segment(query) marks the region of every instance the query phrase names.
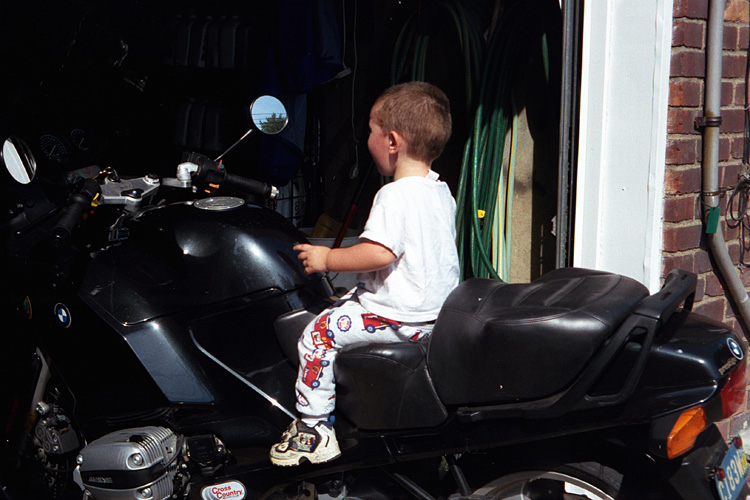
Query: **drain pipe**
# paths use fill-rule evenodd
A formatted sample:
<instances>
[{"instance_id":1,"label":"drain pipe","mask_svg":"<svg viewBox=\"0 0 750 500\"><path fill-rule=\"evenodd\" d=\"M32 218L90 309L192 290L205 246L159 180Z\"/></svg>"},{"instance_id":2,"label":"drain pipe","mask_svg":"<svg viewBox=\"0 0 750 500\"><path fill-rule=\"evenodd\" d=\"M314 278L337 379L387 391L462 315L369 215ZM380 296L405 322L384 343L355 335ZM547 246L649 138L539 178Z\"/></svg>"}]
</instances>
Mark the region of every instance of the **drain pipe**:
<instances>
[{"instance_id":1,"label":"drain pipe","mask_svg":"<svg viewBox=\"0 0 750 500\"><path fill-rule=\"evenodd\" d=\"M711 0L707 28L706 66L704 116L696 119L696 125L703 128L703 188L702 196L708 247L717 264L719 272L727 285L729 295L738 309L746 331L750 331L750 300L730 257L719 221L719 204L720 198L718 169L721 92L722 58L725 0Z\"/></svg>"}]
</instances>

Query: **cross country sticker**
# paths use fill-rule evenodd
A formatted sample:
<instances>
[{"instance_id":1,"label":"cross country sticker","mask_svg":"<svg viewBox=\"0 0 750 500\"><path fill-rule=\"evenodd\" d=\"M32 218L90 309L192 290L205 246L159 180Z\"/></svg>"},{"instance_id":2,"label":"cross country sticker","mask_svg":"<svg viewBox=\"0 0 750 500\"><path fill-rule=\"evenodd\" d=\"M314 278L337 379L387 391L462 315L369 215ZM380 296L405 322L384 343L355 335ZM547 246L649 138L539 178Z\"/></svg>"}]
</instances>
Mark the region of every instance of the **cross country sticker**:
<instances>
[{"instance_id":1,"label":"cross country sticker","mask_svg":"<svg viewBox=\"0 0 750 500\"><path fill-rule=\"evenodd\" d=\"M727 341L728 346L731 352L737 360L743 360L744 354L739 344L736 340L732 338L728 338Z\"/></svg>"},{"instance_id":2,"label":"cross country sticker","mask_svg":"<svg viewBox=\"0 0 750 500\"><path fill-rule=\"evenodd\" d=\"M72 318L69 309L65 305L61 303L57 303L54 307L54 314L57 321L60 326L64 328L68 328L71 324Z\"/></svg>"},{"instance_id":3,"label":"cross country sticker","mask_svg":"<svg viewBox=\"0 0 750 500\"><path fill-rule=\"evenodd\" d=\"M243 500L246 495L246 491L244 485L238 481L231 481L223 483L204 487L201 492L201 498L204 500Z\"/></svg>"}]
</instances>

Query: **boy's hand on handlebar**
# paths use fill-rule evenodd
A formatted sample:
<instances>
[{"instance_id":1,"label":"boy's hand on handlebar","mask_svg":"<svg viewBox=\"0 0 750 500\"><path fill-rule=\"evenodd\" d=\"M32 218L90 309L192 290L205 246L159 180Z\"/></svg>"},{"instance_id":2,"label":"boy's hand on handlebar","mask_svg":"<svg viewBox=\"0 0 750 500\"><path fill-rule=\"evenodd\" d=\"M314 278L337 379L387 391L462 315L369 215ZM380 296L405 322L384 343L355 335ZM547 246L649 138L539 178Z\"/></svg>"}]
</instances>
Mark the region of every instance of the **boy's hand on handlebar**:
<instances>
[{"instance_id":1,"label":"boy's hand on handlebar","mask_svg":"<svg viewBox=\"0 0 750 500\"><path fill-rule=\"evenodd\" d=\"M298 260L303 264L306 274L311 274L317 272L327 272L326 263L328 254L331 250L329 247L307 244L298 244L293 247L294 250L299 251Z\"/></svg>"}]
</instances>

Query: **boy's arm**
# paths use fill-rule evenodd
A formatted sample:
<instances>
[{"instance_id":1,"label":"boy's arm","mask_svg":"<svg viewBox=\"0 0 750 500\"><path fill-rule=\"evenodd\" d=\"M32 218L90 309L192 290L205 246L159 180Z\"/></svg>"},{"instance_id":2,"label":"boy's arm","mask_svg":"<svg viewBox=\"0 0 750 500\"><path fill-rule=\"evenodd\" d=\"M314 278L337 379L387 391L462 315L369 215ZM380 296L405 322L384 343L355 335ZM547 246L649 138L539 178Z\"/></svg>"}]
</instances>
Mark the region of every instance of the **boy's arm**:
<instances>
[{"instance_id":1,"label":"boy's arm","mask_svg":"<svg viewBox=\"0 0 750 500\"><path fill-rule=\"evenodd\" d=\"M386 247L378 243L366 240L351 247L333 249L323 246L304 244L295 245L293 249L300 252L298 258L305 268L306 274L329 271L336 272L364 272L373 271L387 267L396 260L396 256Z\"/></svg>"}]
</instances>

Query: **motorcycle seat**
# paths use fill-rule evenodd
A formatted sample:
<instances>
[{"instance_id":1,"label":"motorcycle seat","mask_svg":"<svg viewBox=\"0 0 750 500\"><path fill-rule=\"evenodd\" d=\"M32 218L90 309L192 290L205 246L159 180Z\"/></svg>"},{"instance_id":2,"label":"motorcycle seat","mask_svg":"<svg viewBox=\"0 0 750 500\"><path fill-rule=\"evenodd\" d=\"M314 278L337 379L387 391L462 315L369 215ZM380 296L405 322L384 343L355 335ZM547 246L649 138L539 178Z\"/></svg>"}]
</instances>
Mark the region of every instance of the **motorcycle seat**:
<instances>
[{"instance_id":1,"label":"motorcycle seat","mask_svg":"<svg viewBox=\"0 0 750 500\"><path fill-rule=\"evenodd\" d=\"M512 284L486 279L470 279L460 284L448 297L437 320L429 346L427 364L439 396L444 403L461 405L529 401L541 399L562 391L574 380L605 341L649 293L643 285L632 279L616 274L578 268L564 268L553 271L531 283Z\"/></svg>"},{"instance_id":2,"label":"motorcycle seat","mask_svg":"<svg viewBox=\"0 0 750 500\"><path fill-rule=\"evenodd\" d=\"M337 411L345 415L357 426L364 429L404 429L439 425L447 418L447 411L435 392L426 364L427 341L417 342L383 343L359 343L344 347L336 359L334 368L337 385Z\"/></svg>"}]
</instances>

